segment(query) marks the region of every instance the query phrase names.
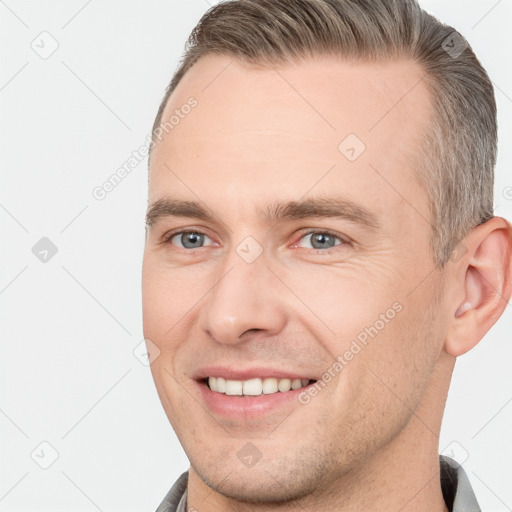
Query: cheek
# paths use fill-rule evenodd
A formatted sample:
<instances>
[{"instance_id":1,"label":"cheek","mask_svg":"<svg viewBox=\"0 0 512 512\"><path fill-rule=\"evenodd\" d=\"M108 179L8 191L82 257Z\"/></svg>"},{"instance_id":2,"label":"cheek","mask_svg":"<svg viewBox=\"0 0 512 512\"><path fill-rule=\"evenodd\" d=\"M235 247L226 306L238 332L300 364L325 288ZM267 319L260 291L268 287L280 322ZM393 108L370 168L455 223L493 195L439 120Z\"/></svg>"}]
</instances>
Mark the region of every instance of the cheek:
<instances>
[{"instance_id":1,"label":"cheek","mask_svg":"<svg viewBox=\"0 0 512 512\"><path fill-rule=\"evenodd\" d=\"M419 405L428 387L440 351L441 327L435 317L434 308L421 306L416 300L404 301L401 305L402 309L375 338L371 339L363 352L357 368L348 368L359 373L358 379L364 392L364 400L378 414L392 418L397 424L406 421Z\"/></svg>"},{"instance_id":2,"label":"cheek","mask_svg":"<svg viewBox=\"0 0 512 512\"><path fill-rule=\"evenodd\" d=\"M142 308L144 337L157 342L164 327L167 322L165 314L167 307L168 296L166 298L167 288L164 280L159 278L159 274L145 258L142 274Z\"/></svg>"},{"instance_id":3,"label":"cheek","mask_svg":"<svg viewBox=\"0 0 512 512\"><path fill-rule=\"evenodd\" d=\"M168 344L165 340L172 340L174 330L181 327L183 323L187 321L187 316L193 313L194 308L199 304L204 292L200 279L192 277L190 271L181 271L174 269L170 269L164 264L158 261L153 262L151 257L147 256L144 260L142 275L142 307L144 336L153 340L161 349L165 349ZM187 272L186 277L179 274Z\"/></svg>"},{"instance_id":4,"label":"cheek","mask_svg":"<svg viewBox=\"0 0 512 512\"><path fill-rule=\"evenodd\" d=\"M303 304L298 304L295 310L296 316L324 347L333 359L342 364L329 370L340 377L334 386L329 386L332 391L340 385L343 389L332 399L343 402L343 407L347 406L346 401L361 400L367 404L385 400L390 407L397 401L394 392L412 404L416 403L428 382L428 378L439 353L439 338L435 315L424 305L432 303L431 290L427 289L411 294L407 280L390 278L397 275L396 271L368 276L362 272L342 275L331 272L331 276L320 276L319 272L312 273L302 272L300 279L289 278L295 292ZM398 402L397 407L404 407Z\"/></svg>"},{"instance_id":5,"label":"cheek","mask_svg":"<svg viewBox=\"0 0 512 512\"><path fill-rule=\"evenodd\" d=\"M375 275L370 276L361 269L351 268L347 268L311 270L307 268L299 269L285 277L296 297L294 310L298 320L307 326L326 347L333 356L342 355L350 346L352 340L358 339L363 342L371 338L369 332L375 334L375 324L379 335L387 328L397 314L396 310L397 294L394 288L389 282L389 275L381 278ZM381 315L386 316L383 321Z\"/></svg>"},{"instance_id":6,"label":"cheek","mask_svg":"<svg viewBox=\"0 0 512 512\"><path fill-rule=\"evenodd\" d=\"M347 437L347 447L357 448L363 438L370 452L391 439L408 424L413 414L418 408L429 385L432 370L436 360L435 350L431 348L435 343L432 325L425 314L420 318L417 310L406 304L383 329L361 331L369 334L364 344L354 337L340 339L338 346L351 347L343 355L344 365L337 382L329 391L329 401L331 414L334 419L331 428L332 432L340 432Z\"/></svg>"}]
</instances>

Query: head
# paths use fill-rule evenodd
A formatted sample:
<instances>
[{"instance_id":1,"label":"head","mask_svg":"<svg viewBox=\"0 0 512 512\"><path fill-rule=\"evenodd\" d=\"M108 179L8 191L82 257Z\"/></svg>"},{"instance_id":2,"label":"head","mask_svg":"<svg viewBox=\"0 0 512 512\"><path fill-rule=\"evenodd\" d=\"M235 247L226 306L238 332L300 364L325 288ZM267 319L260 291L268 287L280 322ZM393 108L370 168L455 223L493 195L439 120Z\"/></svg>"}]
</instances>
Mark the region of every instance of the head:
<instances>
[{"instance_id":1,"label":"head","mask_svg":"<svg viewBox=\"0 0 512 512\"><path fill-rule=\"evenodd\" d=\"M247 0L222 3L208 11L191 35L185 56L170 84L156 118L150 163L148 225L143 271L144 336L160 350L151 367L161 401L197 475L217 492L240 500L257 501L262 484L268 501L280 502L326 490L335 484L353 485L360 470L422 437L437 451L432 432L438 432L454 358L472 348L500 316L510 295L510 228L505 220L493 216L493 172L496 156L496 109L491 81L466 42L453 30L426 13L413 0L287 1ZM243 414L217 406L203 379L209 375L244 379L256 371L269 376L302 377L311 383L267 409L264 396ZM244 464L245 452L258 463Z\"/></svg>"}]
</instances>

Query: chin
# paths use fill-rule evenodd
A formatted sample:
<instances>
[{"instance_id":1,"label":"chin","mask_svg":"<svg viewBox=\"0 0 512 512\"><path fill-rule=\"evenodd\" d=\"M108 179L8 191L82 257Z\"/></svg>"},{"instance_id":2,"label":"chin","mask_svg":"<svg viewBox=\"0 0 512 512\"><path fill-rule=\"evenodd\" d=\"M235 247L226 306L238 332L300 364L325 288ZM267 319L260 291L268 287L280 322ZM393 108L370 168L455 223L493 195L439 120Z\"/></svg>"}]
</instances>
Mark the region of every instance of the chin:
<instances>
[{"instance_id":1,"label":"chin","mask_svg":"<svg viewBox=\"0 0 512 512\"><path fill-rule=\"evenodd\" d=\"M294 478L282 478L278 480L275 476L265 472L254 475L250 470L244 475L234 471L227 476L224 480L216 482L206 480L202 477L206 484L211 488L220 494L231 499L242 503L257 504L280 504L300 500L311 494L317 486L312 482L303 482L303 479L298 480Z\"/></svg>"},{"instance_id":2,"label":"chin","mask_svg":"<svg viewBox=\"0 0 512 512\"><path fill-rule=\"evenodd\" d=\"M334 474L334 469L323 462L319 463L300 456L296 457L295 461L281 459L279 462L262 459L251 468L241 467L239 461L231 455L225 458L225 464L216 463L205 467L204 463L197 465L192 463L193 470L205 484L216 492L228 498L242 503L275 505L301 500L317 492L322 486L322 475ZM232 463L227 463L231 459Z\"/></svg>"}]
</instances>

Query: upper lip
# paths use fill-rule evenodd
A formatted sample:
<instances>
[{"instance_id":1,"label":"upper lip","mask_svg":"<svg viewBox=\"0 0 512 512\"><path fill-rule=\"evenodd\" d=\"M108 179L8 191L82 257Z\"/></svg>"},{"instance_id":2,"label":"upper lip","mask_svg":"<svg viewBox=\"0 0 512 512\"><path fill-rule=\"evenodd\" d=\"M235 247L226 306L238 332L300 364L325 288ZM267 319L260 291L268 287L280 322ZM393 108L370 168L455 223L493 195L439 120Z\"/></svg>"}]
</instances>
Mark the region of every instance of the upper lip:
<instances>
[{"instance_id":1,"label":"upper lip","mask_svg":"<svg viewBox=\"0 0 512 512\"><path fill-rule=\"evenodd\" d=\"M255 378L272 378L283 379L287 378L292 380L295 379L301 379L316 380L309 376L302 373L285 370L274 369L267 367L238 368L219 366L210 366L206 367L202 367L196 372L195 377L198 380L204 379L208 377L222 377L229 380L234 380L243 381Z\"/></svg>"}]
</instances>

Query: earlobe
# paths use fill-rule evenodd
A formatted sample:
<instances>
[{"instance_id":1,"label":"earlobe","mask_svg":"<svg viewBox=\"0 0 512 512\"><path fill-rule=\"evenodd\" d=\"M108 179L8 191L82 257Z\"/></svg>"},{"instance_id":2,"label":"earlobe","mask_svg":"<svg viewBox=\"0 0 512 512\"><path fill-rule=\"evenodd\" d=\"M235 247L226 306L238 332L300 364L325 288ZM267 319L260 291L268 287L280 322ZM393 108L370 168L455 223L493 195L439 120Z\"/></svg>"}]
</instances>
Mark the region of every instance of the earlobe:
<instances>
[{"instance_id":1,"label":"earlobe","mask_svg":"<svg viewBox=\"0 0 512 512\"><path fill-rule=\"evenodd\" d=\"M512 226L504 219L495 217L471 231L463 241L468 252L457 263L455 285L460 291L453 296L458 298L452 305L454 313L451 317L444 348L446 352L456 357L466 353L478 343L502 314L511 296L511 266Z\"/></svg>"}]
</instances>

